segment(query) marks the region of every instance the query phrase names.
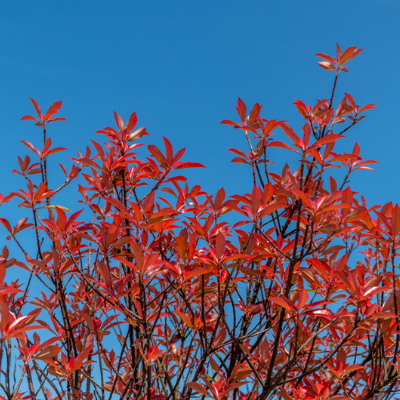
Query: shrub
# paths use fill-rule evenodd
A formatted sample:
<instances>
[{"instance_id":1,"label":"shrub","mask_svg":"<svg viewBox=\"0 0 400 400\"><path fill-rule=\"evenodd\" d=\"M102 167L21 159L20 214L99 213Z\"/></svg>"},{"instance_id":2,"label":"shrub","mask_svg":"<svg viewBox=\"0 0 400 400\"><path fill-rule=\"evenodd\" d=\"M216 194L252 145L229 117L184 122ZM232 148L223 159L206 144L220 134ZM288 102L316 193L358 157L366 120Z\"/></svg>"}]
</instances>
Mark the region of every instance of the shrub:
<instances>
[{"instance_id":1,"label":"shrub","mask_svg":"<svg viewBox=\"0 0 400 400\"><path fill-rule=\"evenodd\" d=\"M347 63L362 51L352 46L343 53L338 45L336 58L320 53L320 66L335 73L332 94L312 107L300 101L294 102L304 121L301 135L283 121L267 120L260 116L261 106L256 103L248 114L245 103L239 97L237 109L240 122L222 121L245 134L250 150L230 149L236 155L232 162L248 164L253 182L253 192L226 197L223 187L213 197L197 186L189 187L180 170L203 165L182 160L184 149L175 152L170 142L164 137L165 150L150 144L145 152L137 142L147 133L145 127L137 127L137 114L132 114L126 123L115 113L116 129L108 127L96 132L106 136L106 143L93 142L93 148L78 156L69 172L64 166L65 181L54 188L48 182L48 164L52 155L65 149L53 147L47 132L48 124L56 121L61 102L53 103L45 114L31 98L37 116L25 115L22 120L33 120L43 132L43 149L37 149L30 142L22 141L36 159L19 158L19 173L26 180L26 188L1 197L2 204L15 199L29 213L15 225L4 218L0 220L23 255L21 261L11 256L5 246L0 258L0 353L2 398L135 399L159 400L201 398L250 400L257 399L387 399L395 394L399 386L399 283L397 277L400 207L390 204L368 208L364 199L350 189L349 180L356 170L365 169L374 161L363 161L357 143L350 153L339 152L340 140L374 105L360 107L348 93L334 106L337 79ZM298 162L279 173L269 167L271 150L276 146L297 154ZM83 209L73 212L67 209L58 194L76 182ZM23 283L6 281L6 269L27 271ZM35 247L26 239L31 233ZM332 167L342 167L342 174Z\"/></svg>"}]
</instances>

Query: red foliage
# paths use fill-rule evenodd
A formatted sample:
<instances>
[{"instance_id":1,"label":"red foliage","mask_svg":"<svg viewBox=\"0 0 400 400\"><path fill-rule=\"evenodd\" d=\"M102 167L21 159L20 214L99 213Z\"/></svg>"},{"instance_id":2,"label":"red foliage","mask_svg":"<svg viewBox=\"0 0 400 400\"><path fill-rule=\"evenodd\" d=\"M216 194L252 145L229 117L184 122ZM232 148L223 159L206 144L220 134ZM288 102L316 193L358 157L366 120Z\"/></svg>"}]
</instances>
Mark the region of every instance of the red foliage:
<instances>
[{"instance_id":1,"label":"red foliage","mask_svg":"<svg viewBox=\"0 0 400 400\"><path fill-rule=\"evenodd\" d=\"M144 127L137 128L137 114L132 114L126 123L115 113L116 129L108 127L98 132L107 136L106 144L92 141L94 149L79 155L69 173L62 165L66 180L58 187L48 182L47 158L64 148L53 148L46 131L47 123L64 119L52 117L61 109L61 102L55 102L43 116L37 102L31 99L38 117L24 116L22 120L34 120L43 130L43 149L23 141L38 161L19 158L20 174L27 180L26 188L0 198L2 204L14 199L32 213L15 224L2 217L0 221L23 253L22 261L10 257L6 247L0 255L0 322L1 398L136 399L158 400L203 398L249 400L282 399L388 399L399 389L400 319L397 271L400 225L400 208L391 204L369 208L347 184L356 169L368 169L372 161L363 161L357 143L349 154L337 148L344 133L365 117L360 115L374 105L359 107L348 93L333 107L337 79L345 64L362 51L352 47L343 52L338 45L336 58L320 53L322 68L336 72L331 96L310 106L296 100L296 107L305 120L301 135L284 122L261 118L261 105L255 104L248 115L246 104L238 99L239 122L222 121L244 132L250 150L230 149L237 156L231 161L250 165L254 187L251 193L239 193L227 199L223 188L214 196L205 193L200 186L189 187L177 170L203 166L197 163L181 161L185 150L174 151L171 143L164 137L165 150L149 144L145 153L136 142L148 133ZM281 173L269 171L271 147L279 147L295 152L299 158L297 166L285 165ZM71 213L57 194L79 176L78 187L83 210ZM8 268L28 270L29 283L7 282L5 273ZM31 233L37 246L19 239L22 229ZM224 220L226 213L233 215L234 225Z\"/></svg>"}]
</instances>

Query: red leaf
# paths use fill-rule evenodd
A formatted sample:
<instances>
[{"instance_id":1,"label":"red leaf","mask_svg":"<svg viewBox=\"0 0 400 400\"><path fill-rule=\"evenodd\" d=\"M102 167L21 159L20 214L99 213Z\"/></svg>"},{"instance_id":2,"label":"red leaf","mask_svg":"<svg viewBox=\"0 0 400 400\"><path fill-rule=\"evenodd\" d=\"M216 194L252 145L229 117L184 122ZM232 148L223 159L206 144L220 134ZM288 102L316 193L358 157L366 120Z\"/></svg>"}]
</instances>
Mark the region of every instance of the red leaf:
<instances>
[{"instance_id":1,"label":"red leaf","mask_svg":"<svg viewBox=\"0 0 400 400\"><path fill-rule=\"evenodd\" d=\"M41 112L40 107L37 101L29 97L35 109L40 120L42 119L42 115Z\"/></svg>"},{"instance_id":2,"label":"red leaf","mask_svg":"<svg viewBox=\"0 0 400 400\"><path fill-rule=\"evenodd\" d=\"M357 49L357 47L349 47L349 48L345 50L341 57L341 64L343 64L349 61L354 58L358 55L364 50L362 49Z\"/></svg>"},{"instance_id":3,"label":"red leaf","mask_svg":"<svg viewBox=\"0 0 400 400\"><path fill-rule=\"evenodd\" d=\"M202 394L208 397L209 395L206 389L201 385L195 382L191 382L186 384L186 386L187 386L201 394Z\"/></svg>"},{"instance_id":4,"label":"red leaf","mask_svg":"<svg viewBox=\"0 0 400 400\"><path fill-rule=\"evenodd\" d=\"M335 71L335 69L334 65L328 62L324 61L321 61L317 63L323 68L327 70L334 71Z\"/></svg>"},{"instance_id":5,"label":"red leaf","mask_svg":"<svg viewBox=\"0 0 400 400\"><path fill-rule=\"evenodd\" d=\"M135 141L139 139L143 136L148 134L145 127L141 127L133 132L134 133L130 133L126 140L127 142L131 142Z\"/></svg>"},{"instance_id":6,"label":"red leaf","mask_svg":"<svg viewBox=\"0 0 400 400\"><path fill-rule=\"evenodd\" d=\"M153 145L149 145L148 148L151 154L153 155L163 168L166 168L166 162L165 157L161 151L155 146Z\"/></svg>"},{"instance_id":7,"label":"red leaf","mask_svg":"<svg viewBox=\"0 0 400 400\"><path fill-rule=\"evenodd\" d=\"M249 164L249 162L245 160L244 159L239 157L236 157L230 161L233 163L238 163Z\"/></svg>"},{"instance_id":8,"label":"red leaf","mask_svg":"<svg viewBox=\"0 0 400 400\"><path fill-rule=\"evenodd\" d=\"M219 123L222 124L223 124L235 126L239 126L240 125L229 120L224 120Z\"/></svg>"},{"instance_id":9,"label":"red leaf","mask_svg":"<svg viewBox=\"0 0 400 400\"><path fill-rule=\"evenodd\" d=\"M163 136L163 138L166 150L167 161L170 165L172 163L173 157L173 148L169 140Z\"/></svg>"},{"instance_id":10,"label":"red leaf","mask_svg":"<svg viewBox=\"0 0 400 400\"><path fill-rule=\"evenodd\" d=\"M337 139L342 138L343 138L343 136L338 134L329 134L316 141L310 148L311 149L319 148L320 147L325 144L329 143L333 143L336 142Z\"/></svg>"},{"instance_id":11,"label":"red leaf","mask_svg":"<svg viewBox=\"0 0 400 400\"><path fill-rule=\"evenodd\" d=\"M56 345L51 345L45 348L36 355L35 356L34 358L40 360L44 360L49 359L55 357L59 354L60 350L60 348Z\"/></svg>"},{"instance_id":12,"label":"red leaf","mask_svg":"<svg viewBox=\"0 0 400 400\"><path fill-rule=\"evenodd\" d=\"M287 136L294 142L296 146L300 146L299 138L298 136L292 127L287 124L283 123L279 124Z\"/></svg>"},{"instance_id":13,"label":"red leaf","mask_svg":"<svg viewBox=\"0 0 400 400\"><path fill-rule=\"evenodd\" d=\"M282 142L278 141L274 141L267 144L267 147L277 147L286 149L297 152L298 154L298 151L289 146Z\"/></svg>"},{"instance_id":14,"label":"red leaf","mask_svg":"<svg viewBox=\"0 0 400 400\"><path fill-rule=\"evenodd\" d=\"M174 169L192 168L206 168L205 166L199 163L191 162L178 162L177 164L176 162Z\"/></svg>"},{"instance_id":15,"label":"red leaf","mask_svg":"<svg viewBox=\"0 0 400 400\"><path fill-rule=\"evenodd\" d=\"M224 235L220 232L218 232L216 242L216 255L219 260L222 256L224 252L226 241Z\"/></svg>"},{"instance_id":16,"label":"red leaf","mask_svg":"<svg viewBox=\"0 0 400 400\"><path fill-rule=\"evenodd\" d=\"M137 122L137 118L136 113L132 113L129 118L127 123L126 124L124 129L126 133L130 133L134 127L135 127ZM142 129L144 128L139 128ZM144 129L145 131L145 128Z\"/></svg>"},{"instance_id":17,"label":"red leaf","mask_svg":"<svg viewBox=\"0 0 400 400\"><path fill-rule=\"evenodd\" d=\"M238 107L236 107L236 109L243 124L245 122L247 115L247 109L245 104L239 97L238 100Z\"/></svg>"},{"instance_id":18,"label":"red leaf","mask_svg":"<svg viewBox=\"0 0 400 400\"><path fill-rule=\"evenodd\" d=\"M258 103L256 103L253 107L251 111L250 112L248 120L248 124L251 124L255 122L259 116L259 114L261 110L262 106Z\"/></svg>"},{"instance_id":19,"label":"red leaf","mask_svg":"<svg viewBox=\"0 0 400 400\"><path fill-rule=\"evenodd\" d=\"M338 43L337 44L336 46L337 50L337 60L340 66L341 62L342 51Z\"/></svg>"},{"instance_id":20,"label":"red leaf","mask_svg":"<svg viewBox=\"0 0 400 400\"><path fill-rule=\"evenodd\" d=\"M349 103L353 110L354 108L355 110L356 104L353 96L347 93L345 93L345 96Z\"/></svg>"},{"instance_id":21,"label":"red leaf","mask_svg":"<svg viewBox=\"0 0 400 400\"><path fill-rule=\"evenodd\" d=\"M392 211L391 223L392 233L395 237L400 231L400 207L396 204Z\"/></svg>"},{"instance_id":22,"label":"red leaf","mask_svg":"<svg viewBox=\"0 0 400 400\"><path fill-rule=\"evenodd\" d=\"M37 152L35 148L30 142L21 140L21 141L25 146L31 150L36 154L37 154Z\"/></svg>"},{"instance_id":23,"label":"red leaf","mask_svg":"<svg viewBox=\"0 0 400 400\"><path fill-rule=\"evenodd\" d=\"M269 297L268 300L273 302L273 303L277 304L282 307L289 311L293 311L295 310L293 306L289 302L289 301L282 297Z\"/></svg>"},{"instance_id":24,"label":"red leaf","mask_svg":"<svg viewBox=\"0 0 400 400\"><path fill-rule=\"evenodd\" d=\"M174 310L174 313L178 315L187 326L191 329L193 328L192 322L191 321L189 317L184 313L177 310Z\"/></svg>"},{"instance_id":25,"label":"red leaf","mask_svg":"<svg viewBox=\"0 0 400 400\"><path fill-rule=\"evenodd\" d=\"M330 56L327 54L323 53L320 53L316 54L316 56L328 61L331 63L334 63L334 59Z\"/></svg>"},{"instance_id":26,"label":"red leaf","mask_svg":"<svg viewBox=\"0 0 400 400\"><path fill-rule=\"evenodd\" d=\"M54 102L49 108L43 118L44 122L45 121L52 115L56 113L61 109L61 106L62 102L60 101L56 101L58 102Z\"/></svg>"},{"instance_id":27,"label":"red leaf","mask_svg":"<svg viewBox=\"0 0 400 400\"><path fill-rule=\"evenodd\" d=\"M21 121L24 120L31 120L38 121L36 118L30 115L26 115L22 117L21 120Z\"/></svg>"},{"instance_id":28,"label":"red leaf","mask_svg":"<svg viewBox=\"0 0 400 400\"><path fill-rule=\"evenodd\" d=\"M124 128L124 124L122 119L114 110L114 114L115 120L117 125L121 132Z\"/></svg>"},{"instance_id":29,"label":"red leaf","mask_svg":"<svg viewBox=\"0 0 400 400\"><path fill-rule=\"evenodd\" d=\"M360 113L369 109L374 109L378 107L374 104L369 104L363 107L359 110Z\"/></svg>"}]
</instances>

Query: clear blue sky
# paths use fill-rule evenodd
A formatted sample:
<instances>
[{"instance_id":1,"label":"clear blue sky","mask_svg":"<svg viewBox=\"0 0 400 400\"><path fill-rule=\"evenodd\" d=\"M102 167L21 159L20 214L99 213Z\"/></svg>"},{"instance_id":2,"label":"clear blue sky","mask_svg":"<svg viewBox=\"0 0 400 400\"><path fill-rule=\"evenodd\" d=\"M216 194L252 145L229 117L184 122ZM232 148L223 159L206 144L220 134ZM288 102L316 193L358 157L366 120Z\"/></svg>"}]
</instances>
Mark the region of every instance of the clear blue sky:
<instances>
[{"instance_id":1,"label":"clear blue sky","mask_svg":"<svg viewBox=\"0 0 400 400\"><path fill-rule=\"evenodd\" d=\"M343 143L348 152L358 140L364 158L377 159L376 173L360 172L353 177L352 187L365 195L371 204L400 201L398 154L400 141L400 128L397 123L399 102L400 4L397 0L328 1L298 0L274 1L132 1L46 1L2 2L0 16L1 53L0 58L1 87L0 96L1 194L18 188L23 182L8 172L17 167L17 156L28 152L19 139L40 143L40 131L29 122L18 122L22 115L34 112L27 96L35 98L44 108L54 101L63 100L64 108L60 114L69 121L50 125L50 132L55 144L72 150L64 155L71 158L77 150L83 151L90 138L100 140L92 135L96 130L114 123L112 112L116 110L125 120L133 110L138 113L139 125L145 125L152 136L145 138L144 143L161 144L161 135L168 137L176 148L187 147L186 160L204 163L209 168L190 172L190 182L200 184L207 190L214 193L223 185L229 194L250 190L250 172L245 166L228 163L233 156L225 150L234 147L246 148L246 143L240 132L219 124L224 118L237 119L234 108L238 95L249 104L256 102L263 104L263 117L289 120L296 130L300 130L302 121L292 103L296 98L313 105L315 98L329 98L333 75L317 66L315 54L319 52L334 53L336 41L344 48L351 46L365 47L365 51L349 64L349 74L343 74L337 93L350 92L359 104L376 103L379 108L370 112L368 118L357 126Z\"/></svg>"}]
</instances>

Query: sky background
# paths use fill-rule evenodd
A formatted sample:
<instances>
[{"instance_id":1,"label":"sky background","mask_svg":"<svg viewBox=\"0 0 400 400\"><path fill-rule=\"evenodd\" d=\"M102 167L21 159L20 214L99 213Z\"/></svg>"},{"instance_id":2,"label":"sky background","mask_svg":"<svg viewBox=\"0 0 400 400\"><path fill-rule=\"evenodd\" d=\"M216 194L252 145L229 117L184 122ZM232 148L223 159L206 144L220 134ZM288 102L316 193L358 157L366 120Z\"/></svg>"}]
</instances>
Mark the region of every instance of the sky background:
<instances>
[{"instance_id":1,"label":"sky background","mask_svg":"<svg viewBox=\"0 0 400 400\"><path fill-rule=\"evenodd\" d=\"M239 96L250 106L256 102L263 104L262 117L287 121L299 132L303 122L292 103L296 98L313 105L316 100L330 96L334 73L322 70L317 64L316 52L325 52L334 56L336 41L344 48L355 46L365 48L364 52L348 64L349 73L340 75L337 94L342 98L344 91L352 94L359 105L374 103L380 107L369 112L368 117L354 128L338 148L350 152L356 140L360 145L362 157L379 161L375 172L356 172L350 185L366 197L369 205L400 201L399 155L400 131L398 121L399 109L400 3L396 0L364 1L233 1L85 1L47 2L2 2L0 17L1 40L0 69L2 80L0 99L1 193L6 194L23 186L23 179L9 172L17 166L17 156L29 153L19 140L28 140L39 146L42 132L29 121L19 121L22 116L34 112L28 96L37 100L44 110L55 100L62 100L64 108L59 114L69 121L51 124L48 129L55 145L66 147L70 150L51 158L50 187L58 187L61 182L56 165L59 161L71 166L70 158L90 144L90 139L101 140L94 132L106 126L114 126L113 111L117 112L126 120L133 111L137 112L140 126L144 125L151 134L142 141L162 146L162 134L170 139L175 149L187 147L186 160L203 163L208 169L187 170L191 185L200 184L207 192L214 193L223 186L228 194L251 191L251 173L248 167L228 162L235 156L225 150L236 147L247 151L246 142L240 131L218 124L224 119L238 119L234 107ZM1 211L7 218L19 220L25 210L19 210L18 217ZM277 135L278 140L285 136L280 130ZM285 157L276 153L281 161L286 161Z\"/></svg>"}]
</instances>

